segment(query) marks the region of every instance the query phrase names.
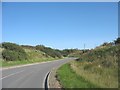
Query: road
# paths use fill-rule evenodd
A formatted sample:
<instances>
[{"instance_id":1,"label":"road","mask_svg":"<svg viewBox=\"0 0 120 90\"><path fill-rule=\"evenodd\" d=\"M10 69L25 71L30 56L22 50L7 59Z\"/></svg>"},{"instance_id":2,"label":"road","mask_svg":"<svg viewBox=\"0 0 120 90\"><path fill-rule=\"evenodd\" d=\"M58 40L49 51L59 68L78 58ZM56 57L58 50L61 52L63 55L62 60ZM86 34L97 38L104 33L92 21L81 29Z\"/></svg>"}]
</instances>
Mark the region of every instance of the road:
<instances>
[{"instance_id":1,"label":"road","mask_svg":"<svg viewBox=\"0 0 120 90\"><path fill-rule=\"evenodd\" d=\"M48 62L37 64L26 66L14 68L2 70L2 78L0 80L2 80L2 88L44 88L44 84L45 78L48 72L52 70L54 68L58 67L58 66L68 62L69 61L75 59L73 58L66 58L62 60L51 61L53 62Z\"/></svg>"}]
</instances>

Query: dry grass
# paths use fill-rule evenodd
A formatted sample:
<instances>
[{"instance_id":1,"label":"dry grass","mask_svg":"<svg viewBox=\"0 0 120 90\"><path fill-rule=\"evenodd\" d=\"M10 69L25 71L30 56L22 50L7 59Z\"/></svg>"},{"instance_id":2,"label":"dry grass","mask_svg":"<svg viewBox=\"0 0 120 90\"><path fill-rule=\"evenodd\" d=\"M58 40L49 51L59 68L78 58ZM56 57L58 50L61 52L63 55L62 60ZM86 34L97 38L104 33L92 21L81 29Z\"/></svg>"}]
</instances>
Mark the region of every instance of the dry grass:
<instances>
[{"instance_id":1,"label":"dry grass","mask_svg":"<svg viewBox=\"0 0 120 90\"><path fill-rule=\"evenodd\" d=\"M120 45L116 45L118 46L108 46L101 48L97 48L89 51L81 55L79 59L77 61L71 62L71 66L74 71L81 76L93 83L98 85L103 88L118 88L118 64L119 60L118 58L120 55Z\"/></svg>"},{"instance_id":2,"label":"dry grass","mask_svg":"<svg viewBox=\"0 0 120 90\"><path fill-rule=\"evenodd\" d=\"M84 80L87 80L93 83L94 84L96 84L102 88L118 88L118 73L117 69L108 68L104 68L98 65L96 66L92 64L94 63L82 62L83 63L79 62L79 63L75 61L74 61L70 63L73 70L78 74L84 78L86 79ZM87 69L84 68L87 67Z\"/></svg>"}]
</instances>

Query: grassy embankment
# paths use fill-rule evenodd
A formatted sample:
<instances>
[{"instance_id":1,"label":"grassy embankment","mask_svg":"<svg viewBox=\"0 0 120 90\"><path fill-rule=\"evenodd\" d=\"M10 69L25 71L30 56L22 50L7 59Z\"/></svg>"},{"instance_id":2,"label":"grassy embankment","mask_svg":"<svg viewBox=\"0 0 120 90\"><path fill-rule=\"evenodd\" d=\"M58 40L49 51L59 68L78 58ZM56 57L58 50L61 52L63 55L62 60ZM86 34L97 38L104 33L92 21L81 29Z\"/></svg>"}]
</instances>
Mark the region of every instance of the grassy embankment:
<instances>
[{"instance_id":1,"label":"grassy embankment","mask_svg":"<svg viewBox=\"0 0 120 90\"><path fill-rule=\"evenodd\" d=\"M2 56L1 55L0 66L5 67L13 66L17 65L21 65L34 63L41 62L50 61L59 59L61 58L56 58L58 57L54 58L52 57L43 52L38 50L32 49L28 48L30 49L27 48L24 48L24 49L28 56L28 60L23 60L19 61L21 60L11 61L6 61L2 60ZM0 49L0 52L2 52L2 49Z\"/></svg>"},{"instance_id":2,"label":"grassy embankment","mask_svg":"<svg viewBox=\"0 0 120 90\"><path fill-rule=\"evenodd\" d=\"M105 88L118 88L118 57L120 53L120 46L106 46L101 48L97 48L81 55L78 61L73 61L68 64L64 65L58 69L57 74L57 76L60 81L61 85L65 88L92 88L96 87Z\"/></svg>"},{"instance_id":3,"label":"grassy embankment","mask_svg":"<svg viewBox=\"0 0 120 90\"><path fill-rule=\"evenodd\" d=\"M82 77L77 74L76 75L76 71L75 73L72 68L71 69L70 64L64 64L63 66L59 68L57 72L57 77L59 81L60 79L60 83L63 87L63 88L67 89L68 88L92 88L97 87L97 86L89 82Z\"/></svg>"}]
</instances>

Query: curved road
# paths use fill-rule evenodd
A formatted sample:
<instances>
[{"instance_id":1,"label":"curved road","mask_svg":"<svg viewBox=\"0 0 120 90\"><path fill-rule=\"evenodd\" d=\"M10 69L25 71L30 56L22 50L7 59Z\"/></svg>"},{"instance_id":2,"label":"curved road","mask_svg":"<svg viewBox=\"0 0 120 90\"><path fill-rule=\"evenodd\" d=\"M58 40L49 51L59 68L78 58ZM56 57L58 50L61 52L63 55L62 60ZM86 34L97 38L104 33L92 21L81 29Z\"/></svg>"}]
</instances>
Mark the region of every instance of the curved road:
<instances>
[{"instance_id":1,"label":"curved road","mask_svg":"<svg viewBox=\"0 0 120 90\"><path fill-rule=\"evenodd\" d=\"M2 80L2 88L44 88L44 81L47 73L53 69L54 68L58 67L58 66L68 62L68 61L76 59L74 58L67 58L65 59L59 60L48 62L38 64L34 64L32 65L20 67L8 69L2 70L2 78L0 80Z\"/></svg>"}]
</instances>

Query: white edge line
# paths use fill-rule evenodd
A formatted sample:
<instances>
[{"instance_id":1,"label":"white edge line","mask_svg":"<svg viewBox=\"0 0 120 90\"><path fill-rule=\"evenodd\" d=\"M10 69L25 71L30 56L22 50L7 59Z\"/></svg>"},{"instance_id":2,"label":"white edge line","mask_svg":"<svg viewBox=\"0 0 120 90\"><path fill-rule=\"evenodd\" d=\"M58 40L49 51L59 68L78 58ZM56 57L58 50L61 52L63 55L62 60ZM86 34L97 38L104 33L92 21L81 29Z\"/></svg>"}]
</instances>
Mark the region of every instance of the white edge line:
<instances>
[{"instance_id":1,"label":"white edge line","mask_svg":"<svg viewBox=\"0 0 120 90\"><path fill-rule=\"evenodd\" d=\"M43 80L43 88L46 88L44 87L45 85L45 80L49 72L50 71L48 71L45 76Z\"/></svg>"},{"instance_id":2,"label":"white edge line","mask_svg":"<svg viewBox=\"0 0 120 90\"><path fill-rule=\"evenodd\" d=\"M48 88L50 88L49 83L49 79L50 81L49 77L51 73L52 69L49 73L48 79L47 82Z\"/></svg>"},{"instance_id":3,"label":"white edge line","mask_svg":"<svg viewBox=\"0 0 120 90\"><path fill-rule=\"evenodd\" d=\"M8 75L3 77L4 78L0 78L0 80L1 80L14 75L20 73L24 71L23 69L22 71L21 71L14 73Z\"/></svg>"},{"instance_id":4,"label":"white edge line","mask_svg":"<svg viewBox=\"0 0 120 90\"><path fill-rule=\"evenodd\" d=\"M59 65L58 67L54 68L52 68L52 70L47 72L44 78L43 84L43 88L46 88L44 87L45 85L45 80L47 76L48 75L47 83L48 87L49 88L50 88L49 83L49 79L51 78L49 78L52 71L56 69L56 70L62 66L63 64ZM66 63L67 63L67 62L66 61ZM65 64L65 63L64 62L64 64ZM48 74L49 73L49 76Z\"/></svg>"}]
</instances>

